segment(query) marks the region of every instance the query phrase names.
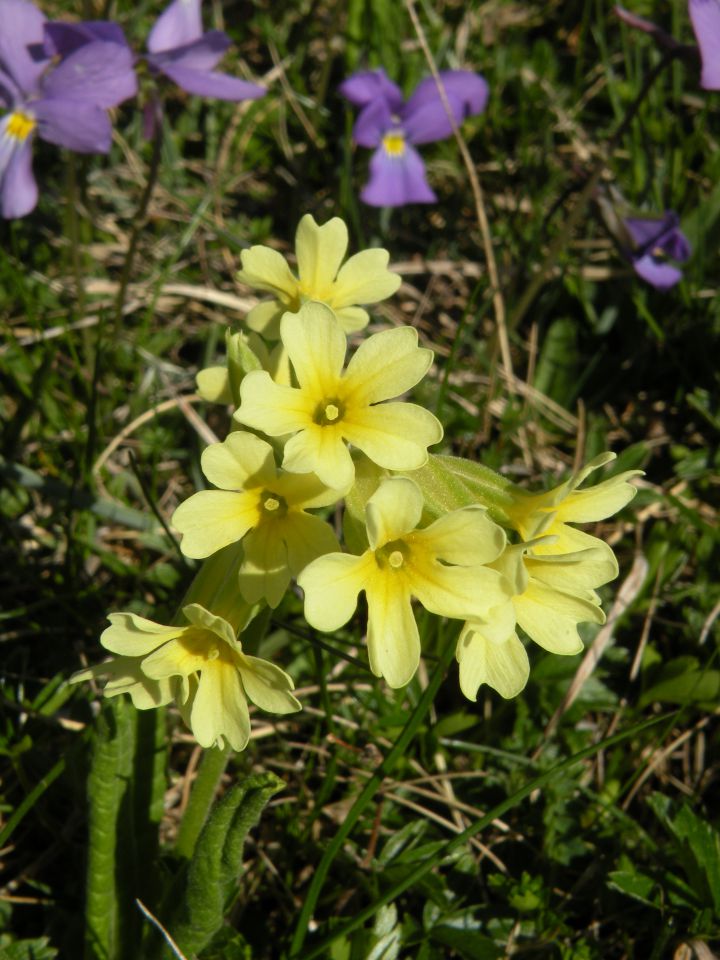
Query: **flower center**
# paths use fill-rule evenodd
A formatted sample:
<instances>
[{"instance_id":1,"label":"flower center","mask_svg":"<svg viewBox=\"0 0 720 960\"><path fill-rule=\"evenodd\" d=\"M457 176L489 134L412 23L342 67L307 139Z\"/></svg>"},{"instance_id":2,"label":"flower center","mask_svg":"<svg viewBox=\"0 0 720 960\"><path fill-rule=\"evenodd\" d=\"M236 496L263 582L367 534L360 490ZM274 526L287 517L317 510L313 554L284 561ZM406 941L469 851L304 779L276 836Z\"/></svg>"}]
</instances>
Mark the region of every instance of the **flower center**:
<instances>
[{"instance_id":1,"label":"flower center","mask_svg":"<svg viewBox=\"0 0 720 960\"><path fill-rule=\"evenodd\" d=\"M36 126L36 122L33 117L25 113L18 111L9 115L5 129L8 136L19 141L25 141L32 132Z\"/></svg>"},{"instance_id":2,"label":"flower center","mask_svg":"<svg viewBox=\"0 0 720 960\"><path fill-rule=\"evenodd\" d=\"M402 130L392 130L383 137L383 146L387 154L392 157L399 157L403 155L405 151L405 139Z\"/></svg>"},{"instance_id":3,"label":"flower center","mask_svg":"<svg viewBox=\"0 0 720 960\"><path fill-rule=\"evenodd\" d=\"M336 398L324 399L317 406L313 419L316 424L323 426L333 425L343 419L344 411L344 405Z\"/></svg>"},{"instance_id":4,"label":"flower center","mask_svg":"<svg viewBox=\"0 0 720 960\"><path fill-rule=\"evenodd\" d=\"M260 497L260 508L263 518L281 518L286 516L287 512L287 502L283 497L273 491L263 490Z\"/></svg>"},{"instance_id":5,"label":"flower center","mask_svg":"<svg viewBox=\"0 0 720 960\"><path fill-rule=\"evenodd\" d=\"M383 569L390 568L393 570L400 570L404 565L410 554L409 548L404 541L400 540L392 541L375 551L375 555L379 566Z\"/></svg>"}]
</instances>

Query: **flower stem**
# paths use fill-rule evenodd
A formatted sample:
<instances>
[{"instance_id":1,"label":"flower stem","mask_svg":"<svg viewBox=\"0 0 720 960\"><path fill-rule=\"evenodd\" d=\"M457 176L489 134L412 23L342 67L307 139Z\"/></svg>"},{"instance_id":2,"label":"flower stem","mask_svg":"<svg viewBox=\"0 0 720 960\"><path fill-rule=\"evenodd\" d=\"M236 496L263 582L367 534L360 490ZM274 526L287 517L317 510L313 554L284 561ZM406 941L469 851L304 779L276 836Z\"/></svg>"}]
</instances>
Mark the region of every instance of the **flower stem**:
<instances>
[{"instance_id":1,"label":"flower stem","mask_svg":"<svg viewBox=\"0 0 720 960\"><path fill-rule=\"evenodd\" d=\"M123 265L119 286L115 302L115 330L119 330L122 320L125 301L139 241L152 193L158 178L161 157L162 135L162 123L156 123L153 134L151 159L146 182L133 222L128 248Z\"/></svg>"},{"instance_id":2,"label":"flower stem","mask_svg":"<svg viewBox=\"0 0 720 960\"><path fill-rule=\"evenodd\" d=\"M360 794L337 832L327 847L316 869L302 908L290 948L290 958L300 957L308 927L329 869L345 841L372 800L383 781L392 771L399 759L404 756L410 743L432 705L436 693L454 654L455 644L449 643L440 658L431 679L396 742L378 766Z\"/></svg>"},{"instance_id":3,"label":"flower stem","mask_svg":"<svg viewBox=\"0 0 720 960\"><path fill-rule=\"evenodd\" d=\"M181 821L175 846L175 852L178 856L188 859L192 856L197 839L207 819L216 791L230 755L230 749L211 748L204 751L188 804Z\"/></svg>"}]
</instances>

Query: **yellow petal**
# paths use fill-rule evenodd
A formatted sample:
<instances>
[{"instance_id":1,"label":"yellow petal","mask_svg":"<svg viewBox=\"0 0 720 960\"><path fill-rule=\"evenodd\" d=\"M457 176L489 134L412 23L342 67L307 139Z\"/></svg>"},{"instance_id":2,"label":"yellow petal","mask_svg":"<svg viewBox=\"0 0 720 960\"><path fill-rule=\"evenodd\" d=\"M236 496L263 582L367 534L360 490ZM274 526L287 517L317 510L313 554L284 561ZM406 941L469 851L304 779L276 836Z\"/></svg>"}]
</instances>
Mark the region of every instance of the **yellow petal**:
<instances>
[{"instance_id":1,"label":"yellow petal","mask_svg":"<svg viewBox=\"0 0 720 960\"><path fill-rule=\"evenodd\" d=\"M302 710L300 702L290 693L295 687L289 675L275 665L263 659L242 654L239 658L239 663L243 686L247 696L255 705L268 712L278 714L286 714Z\"/></svg>"},{"instance_id":2,"label":"yellow petal","mask_svg":"<svg viewBox=\"0 0 720 960\"><path fill-rule=\"evenodd\" d=\"M417 485L409 478L390 478L383 481L368 501L365 509L368 540L373 551L391 541L401 538L415 529L421 518L423 506L423 497Z\"/></svg>"},{"instance_id":3,"label":"yellow petal","mask_svg":"<svg viewBox=\"0 0 720 960\"><path fill-rule=\"evenodd\" d=\"M256 245L247 250L242 251L240 256L242 268L237 275L237 279L250 286L276 294L285 302L292 300L297 294L297 282L283 256L278 252L266 246Z\"/></svg>"},{"instance_id":4,"label":"yellow petal","mask_svg":"<svg viewBox=\"0 0 720 960\"><path fill-rule=\"evenodd\" d=\"M197 391L206 402L229 404L232 400L228 371L226 366L215 366L202 369L196 376Z\"/></svg>"},{"instance_id":5,"label":"yellow petal","mask_svg":"<svg viewBox=\"0 0 720 960\"><path fill-rule=\"evenodd\" d=\"M162 625L132 613L120 612L109 615L110 626L101 633L100 641L103 647L111 652L130 657L141 657L148 654L164 643L181 635L186 628L181 626L170 626Z\"/></svg>"},{"instance_id":6,"label":"yellow petal","mask_svg":"<svg viewBox=\"0 0 720 960\"><path fill-rule=\"evenodd\" d=\"M235 420L259 430L271 436L281 436L298 431L311 423L316 403L301 391L291 387L275 384L266 371L257 371L248 374L243 380L241 386L241 405L234 415Z\"/></svg>"},{"instance_id":7,"label":"yellow petal","mask_svg":"<svg viewBox=\"0 0 720 960\"><path fill-rule=\"evenodd\" d=\"M305 593L305 618L311 626L323 631L337 630L351 618L356 608L359 593L373 576L376 566L373 554L369 551L360 557L337 553L326 555L315 560L304 569L298 578L298 583Z\"/></svg>"},{"instance_id":8,"label":"yellow petal","mask_svg":"<svg viewBox=\"0 0 720 960\"><path fill-rule=\"evenodd\" d=\"M235 652L239 647L234 629L225 619L214 614L197 603L189 603L182 608L183 615L191 625L201 628L223 641L225 645ZM208 637L209 643L214 643L214 637Z\"/></svg>"},{"instance_id":9,"label":"yellow petal","mask_svg":"<svg viewBox=\"0 0 720 960\"><path fill-rule=\"evenodd\" d=\"M452 567L433 562L420 562L412 552L408 565L408 576L412 593L428 611L439 615L463 620L475 618L484 619L490 609L501 605L510 598L509 584L497 571L484 566L472 567Z\"/></svg>"},{"instance_id":10,"label":"yellow petal","mask_svg":"<svg viewBox=\"0 0 720 960\"><path fill-rule=\"evenodd\" d=\"M250 330L262 335L269 340L277 340L280 336L280 321L283 314L288 308L288 304L276 299L259 303L248 312L245 321Z\"/></svg>"},{"instance_id":11,"label":"yellow petal","mask_svg":"<svg viewBox=\"0 0 720 960\"><path fill-rule=\"evenodd\" d=\"M240 589L245 599L252 604L264 598L272 608L277 607L286 593L290 580L290 573L287 561L287 549L280 532L281 523L264 522L248 535L244 543L244 558L240 569L239 582Z\"/></svg>"},{"instance_id":12,"label":"yellow petal","mask_svg":"<svg viewBox=\"0 0 720 960\"><path fill-rule=\"evenodd\" d=\"M583 523L602 520L615 514L630 502L637 493L637 489L627 481L631 478L642 475L642 471L632 470L620 474L587 489L574 491L557 507L557 518L565 522Z\"/></svg>"},{"instance_id":13,"label":"yellow petal","mask_svg":"<svg viewBox=\"0 0 720 960\"><path fill-rule=\"evenodd\" d=\"M378 572L366 589L368 609L368 631L367 638L370 667L375 676L383 676L390 687L397 688L404 686L413 678L419 664L420 644L418 629L411 606L410 595L404 586L402 578L396 576L394 571Z\"/></svg>"},{"instance_id":14,"label":"yellow petal","mask_svg":"<svg viewBox=\"0 0 720 960\"><path fill-rule=\"evenodd\" d=\"M584 648L576 627L579 622L590 622L603 623L605 618L601 609L589 601L554 589L531 580L523 596L513 598L518 623L529 637L549 652L562 655L574 655Z\"/></svg>"},{"instance_id":15,"label":"yellow petal","mask_svg":"<svg viewBox=\"0 0 720 960\"><path fill-rule=\"evenodd\" d=\"M145 658L141 665L144 674L154 680L160 680L175 676L186 676L204 669L208 661L206 655L215 640L209 632L205 637L194 628L185 628L178 638L169 641Z\"/></svg>"},{"instance_id":16,"label":"yellow petal","mask_svg":"<svg viewBox=\"0 0 720 960\"><path fill-rule=\"evenodd\" d=\"M274 482L272 489L283 497L289 506L296 506L306 508L314 508L326 506L336 503L343 496L344 490L330 488L319 480L315 474L311 473L300 474L282 471Z\"/></svg>"},{"instance_id":17,"label":"yellow petal","mask_svg":"<svg viewBox=\"0 0 720 960\"><path fill-rule=\"evenodd\" d=\"M525 559L525 566L530 576L539 581L567 592L573 592L593 589L614 579L618 573L617 561L610 547L604 544L604 548L590 549L556 556L534 557L530 553Z\"/></svg>"},{"instance_id":18,"label":"yellow petal","mask_svg":"<svg viewBox=\"0 0 720 960\"><path fill-rule=\"evenodd\" d=\"M243 538L247 532L260 521L259 497L257 492L202 491L193 495L178 507L172 517L172 525L183 534L181 548L184 555L193 558L205 558L226 546Z\"/></svg>"},{"instance_id":19,"label":"yellow petal","mask_svg":"<svg viewBox=\"0 0 720 960\"><path fill-rule=\"evenodd\" d=\"M319 518L300 512L294 511L288 513L282 525L282 535L287 547L288 567L293 577L297 577L307 565L320 556L339 551L340 546L330 525Z\"/></svg>"},{"instance_id":20,"label":"yellow petal","mask_svg":"<svg viewBox=\"0 0 720 960\"><path fill-rule=\"evenodd\" d=\"M301 388L313 397L316 401L337 399L346 350L346 337L332 311L321 303L312 301L303 305L297 314L285 314L281 322L281 336Z\"/></svg>"},{"instance_id":21,"label":"yellow petal","mask_svg":"<svg viewBox=\"0 0 720 960\"><path fill-rule=\"evenodd\" d=\"M378 465L390 470L413 470L421 467L428 461L427 447L440 441L443 435L442 426L435 416L428 411L414 404L399 402L388 402L376 406L357 409L348 409L342 423L343 431L346 438Z\"/></svg>"},{"instance_id":22,"label":"yellow petal","mask_svg":"<svg viewBox=\"0 0 720 960\"><path fill-rule=\"evenodd\" d=\"M354 472L354 464L347 448L343 441L341 427L330 425L324 427L310 422L310 425L287 441L284 451L283 467L288 471L302 473L314 472L326 486L341 489L349 488L353 482Z\"/></svg>"},{"instance_id":23,"label":"yellow petal","mask_svg":"<svg viewBox=\"0 0 720 960\"><path fill-rule=\"evenodd\" d=\"M344 379L348 403L367 405L396 397L415 386L426 374L433 362L433 351L418 346L418 335L413 327L400 327L372 335L360 345L348 364Z\"/></svg>"},{"instance_id":24,"label":"yellow petal","mask_svg":"<svg viewBox=\"0 0 720 960\"><path fill-rule=\"evenodd\" d=\"M346 252L348 243L348 234L346 224L336 216L320 227L311 215L307 213L300 221L296 234L295 245L301 289L305 295L314 299L329 301L332 294L332 286Z\"/></svg>"},{"instance_id":25,"label":"yellow petal","mask_svg":"<svg viewBox=\"0 0 720 960\"><path fill-rule=\"evenodd\" d=\"M198 743L206 749L215 745L222 747L225 740L233 750L240 751L244 749L249 739L250 731L249 713L238 669L230 664L216 659L202 672L190 715L190 726Z\"/></svg>"},{"instance_id":26,"label":"yellow petal","mask_svg":"<svg viewBox=\"0 0 720 960\"><path fill-rule=\"evenodd\" d=\"M482 683L486 683L506 699L517 696L526 685L529 674L529 662L524 646L514 632L504 643L495 643L485 638L482 631L482 625L471 623L467 623L459 639L456 654L459 664L460 686L464 695L472 701L476 700L479 687Z\"/></svg>"},{"instance_id":27,"label":"yellow petal","mask_svg":"<svg viewBox=\"0 0 720 960\"><path fill-rule=\"evenodd\" d=\"M453 511L438 519L428 527L413 534L412 543L417 545L419 549L430 551L436 557L450 564L468 566L488 563L495 560L502 552L506 543L506 537L504 531L488 517L485 508L472 506Z\"/></svg>"},{"instance_id":28,"label":"yellow petal","mask_svg":"<svg viewBox=\"0 0 720 960\"><path fill-rule=\"evenodd\" d=\"M202 453L201 464L203 472L211 483L222 490L239 491L247 487L254 488L272 484L276 476L276 470L272 446L251 433L236 431L229 434L225 441L208 446Z\"/></svg>"},{"instance_id":29,"label":"yellow petal","mask_svg":"<svg viewBox=\"0 0 720 960\"><path fill-rule=\"evenodd\" d=\"M369 321L369 315L367 311L359 307L352 307L348 306L343 308L333 307L334 313L344 332L347 334L353 333L365 328Z\"/></svg>"},{"instance_id":30,"label":"yellow petal","mask_svg":"<svg viewBox=\"0 0 720 960\"><path fill-rule=\"evenodd\" d=\"M155 681L148 678L142 673L140 660L136 657L121 656L73 674L70 679L70 683L93 679L106 680L102 695L108 698L128 693L136 709L151 709L169 703L173 698L172 684L170 680Z\"/></svg>"},{"instance_id":31,"label":"yellow petal","mask_svg":"<svg viewBox=\"0 0 720 960\"><path fill-rule=\"evenodd\" d=\"M337 307L373 303L387 298L395 293L401 285L401 276L388 271L389 254L385 249L377 248L360 252L349 258L337 275L332 306Z\"/></svg>"},{"instance_id":32,"label":"yellow petal","mask_svg":"<svg viewBox=\"0 0 720 960\"><path fill-rule=\"evenodd\" d=\"M545 532L551 535L552 539L544 540L532 547L532 556L547 556L566 555L590 549L613 552L604 541L585 532L553 519Z\"/></svg>"}]
</instances>

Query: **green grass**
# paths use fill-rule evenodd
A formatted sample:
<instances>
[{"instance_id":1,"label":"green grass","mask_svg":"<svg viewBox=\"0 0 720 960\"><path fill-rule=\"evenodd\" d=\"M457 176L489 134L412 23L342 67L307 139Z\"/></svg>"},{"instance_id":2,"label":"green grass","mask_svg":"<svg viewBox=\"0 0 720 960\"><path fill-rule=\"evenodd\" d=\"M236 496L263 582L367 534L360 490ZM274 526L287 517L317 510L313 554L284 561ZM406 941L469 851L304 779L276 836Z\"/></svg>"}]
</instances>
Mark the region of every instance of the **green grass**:
<instances>
[{"instance_id":1,"label":"green grass","mask_svg":"<svg viewBox=\"0 0 720 960\"><path fill-rule=\"evenodd\" d=\"M222 792L253 774L274 773L285 782L248 835L239 885L228 882L227 925L200 957L491 958L515 955L562 960L662 960L690 941L720 945L717 762L720 414L717 365L720 208L717 94L701 92L694 62L676 62L660 76L611 152L607 146L660 56L649 38L619 25L608 4L420 4L418 11L438 66L478 68L491 84L489 110L462 127L483 186L507 312L516 388L503 383L485 262L466 172L452 140L422 148L440 202L381 214L357 200L369 154L350 145L351 113L334 89L353 68L382 64L407 93L428 70L403 4L355 0L348 4L207 4L205 23L221 13L239 54L257 78L281 63L286 83L274 80L268 98L240 106L173 96L168 106L159 171L119 322L113 305L151 154L134 105L119 109L111 157L69 160L45 144L35 151L41 203L29 218L0 225L0 454L0 637L3 659L0 699L0 958L133 957L162 955L135 898L163 915L157 889L186 869L172 849L198 759L194 741L173 711L155 721L100 707L96 691L67 685L71 672L102 659L98 639L108 611L130 609L168 623L193 572L161 525L180 501L204 485L198 457L206 442L177 399L194 391L194 373L222 355L225 326L239 329L244 312L216 304L206 291L249 297L233 279L240 249L264 241L288 252L302 214L348 221L353 251L379 243L407 268L403 289L374 313L375 324L414 323L436 354L435 370L414 398L442 416L446 451L472 457L536 490L568 475L573 464L610 448L621 454L612 471L640 467L646 475L630 508L598 528L619 555L620 580L602 590L608 611L639 553L648 563L621 612L603 658L551 734L546 732L581 661L531 651L531 681L519 698L506 702L483 686L477 705L463 699L451 664L428 713L413 712L456 635L455 625L421 620L427 669L404 690L391 691L367 669L360 616L337 635L318 637L306 626L298 597L287 597L257 651L280 662L303 692L303 713L275 722L256 714L257 738L227 765ZM600 214L597 197L621 196L632 211L677 210L694 249L682 285L663 295L640 282L619 255ZM84 930L86 867L103 784L112 775L132 785L125 797L110 792L121 829L117 913L125 924L114 955L102 954ZM110 10L139 45L161 6L122 2ZM691 43L685 4L633 6ZM572 234L563 230L598 157L605 169ZM513 314L557 237L561 250L518 323ZM118 722L127 748L144 743L145 767L128 751L92 762ZM195 403L191 406L220 438L230 424L224 409ZM320 863L327 872L310 920L302 911ZM405 731L413 737L392 763L380 764ZM69 17L72 5L55 2L45 13ZM204 852L217 873L218 845Z\"/></svg>"}]
</instances>

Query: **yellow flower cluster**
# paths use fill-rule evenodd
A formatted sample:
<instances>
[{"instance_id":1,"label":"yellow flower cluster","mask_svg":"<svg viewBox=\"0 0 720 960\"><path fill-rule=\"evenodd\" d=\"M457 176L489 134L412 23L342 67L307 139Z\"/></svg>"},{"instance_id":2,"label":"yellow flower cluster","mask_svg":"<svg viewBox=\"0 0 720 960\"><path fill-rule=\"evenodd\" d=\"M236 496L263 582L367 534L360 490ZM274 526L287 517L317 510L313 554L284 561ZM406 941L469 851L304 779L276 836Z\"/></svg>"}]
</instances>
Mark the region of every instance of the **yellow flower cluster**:
<instances>
[{"instance_id":1,"label":"yellow flower cluster","mask_svg":"<svg viewBox=\"0 0 720 960\"><path fill-rule=\"evenodd\" d=\"M615 556L605 543L571 525L608 518L632 499L634 470L581 490L584 479L614 456L600 456L572 479L548 492L530 495L482 466L427 452L444 437L436 416L401 397L425 377L434 359L412 327L395 327L369 336L348 356L347 336L369 322L363 306L383 299L397 290L401 279L387 269L388 252L368 249L343 262L349 242L345 225L337 217L321 227L308 215L300 223L296 237L297 277L280 254L263 246L244 251L239 279L273 295L246 318L251 332L227 335L227 366L203 371L197 382L206 399L234 405L232 428L225 441L208 446L201 457L202 472L215 489L198 491L176 509L172 523L182 535L182 553L205 562L183 608L181 625L164 626L129 613L113 614L100 642L116 659L77 674L75 679L104 678L107 697L127 692L140 709L175 702L200 744L243 748L251 735L247 701L278 715L299 709L290 677L273 664L243 652L240 636L259 610L278 607L294 579L303 591L305 619L318 630L335 632L353 618L361 592L366 596L368 657L372 672L397 689L408 683L417 671L422 650L413 602L435 615L458 620L457 656L461 690L472 701L484 682L506 697L516 696L528 681L529 659L520 632L552 654L576 654L582 647L577 624L604 622L597 588L617 576ZM345 508L346 547L342 549L326 510Z\"/></svg>"}]
</instances>

